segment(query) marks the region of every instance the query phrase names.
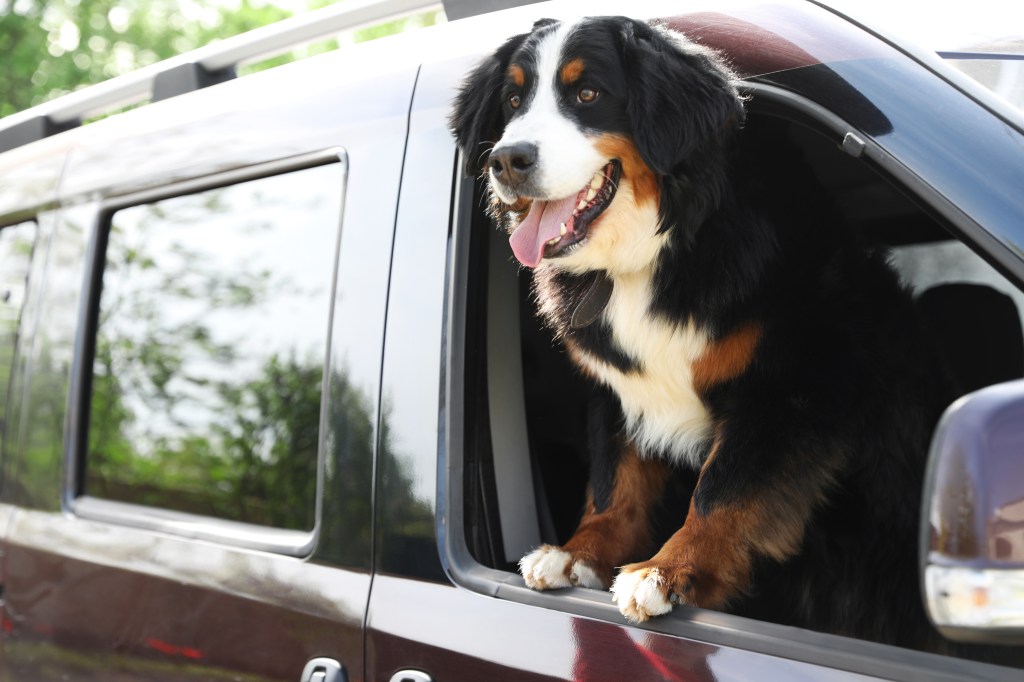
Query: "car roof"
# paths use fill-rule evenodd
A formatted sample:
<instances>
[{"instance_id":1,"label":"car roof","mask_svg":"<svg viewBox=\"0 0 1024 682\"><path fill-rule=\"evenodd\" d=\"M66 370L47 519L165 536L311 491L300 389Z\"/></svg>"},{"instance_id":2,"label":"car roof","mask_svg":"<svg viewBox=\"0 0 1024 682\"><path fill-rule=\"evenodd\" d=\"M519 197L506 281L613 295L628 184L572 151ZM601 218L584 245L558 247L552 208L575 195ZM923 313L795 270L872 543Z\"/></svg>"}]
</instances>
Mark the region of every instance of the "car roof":
<instances>
[{"instance_id":1,"label":"car roof","mask_svg":"<svg viewBox=\"0 0 1024 682\"><path fill-rule=\"evenodd\" d=\"M881 50L891 52L877 34L856 30L833 10L818 3L799 0L776 0L767 5L761 0L653 0L629 5L628 14L643 19L658 18L727 55L740 76L746 78L803 66L879 55ZM350 47L301 62L319 61L324 66L303 68L339 82L367 69L379 70L486 54L509 35L527 31L539 17L569 19L590 15L623 13L624 7L619 0L572 0L532 4L422 29ZM313 21L310 13L160 63L134 73L84 89L0 120L0 153L77 126L81 119L107 113L114 105L121 106L125 98L116 96L121 92L152 97L159 81L183 83L180 93L204 87L203 71L194 66L209 63L219 70L231 66L232 54L246 55L238 46L256 41L266 34L285 34L290 26L308 40L311 26L326 31L331 21ZM859 4L849 0L828 0L845 11L870 21L869 11L859 15ZM338 5L323 17L343 15ZM408 5L417 4L417 0L404 0Z\"/></svg>"}]
</instances>

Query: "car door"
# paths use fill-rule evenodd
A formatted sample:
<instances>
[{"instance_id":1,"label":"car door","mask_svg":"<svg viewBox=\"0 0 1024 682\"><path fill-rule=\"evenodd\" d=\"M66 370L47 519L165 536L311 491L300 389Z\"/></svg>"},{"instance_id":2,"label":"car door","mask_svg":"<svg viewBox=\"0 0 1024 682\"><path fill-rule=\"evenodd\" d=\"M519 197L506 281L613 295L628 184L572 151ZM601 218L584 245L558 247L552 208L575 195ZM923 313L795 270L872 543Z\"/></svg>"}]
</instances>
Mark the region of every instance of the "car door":
<instances>
[{"instance_id":1,"label":"car door","mask_svg":"<svg viewBox=\"0 0 1024 682\"><path fill-rule=\"evenodd\" d=\"M577 589L555 596L515 587L519 579L499 570L484 569L471 558L461 537L474 513L483 511L452 491L472 488L467 467L438 460L438 442L461 449L465 431L475 428L462 415L480 416L481 405L472 406L467 374L440 364L446 353L479 353L458 339L467 333L467 319L481 314L464 282L445 286L446 275L472 272L469 250L487 248L492 228L480 219L472 180L463 179L446 121L451 94L471 60L456 59L422 66L411 114L405 176L396 230L382 385L388 406L382 417L377 486L375 572L367 619L367 679L379 681L466 679L511 680L744 679L751 670L781 679L876 679L738 646L702 641L701 629L715 626L715 613L703 617L682 636L642 630L607 621L607 610L593 591ZM498 589L516 591L513 598L494 598ZM446 408L436 414L433 407L439 394ZM444 555L445 546L457 548Z\"/></svg>"},{"instance_id":2,"label":"car door","mask_svg":"<svg viewBox=\"0 0 1024 682\"><path fill-rule=\"evenodd\" d=\"M605 592L578 587L539 593L525 588L515 561L539 542L557 542L560 514L571 524L583 497L552 459L579 476L586 464L574 460L571 436L540 445L523 406L524 398L552 407L549 421L585 442L579 431L571 432L574 380L548 336L535 334L528 290L486 215L487 199L477 178L465 178L444 122L451 99L474 57L424 64L417 84L396 234L382 384L389 405L382 418L375 534L376 573L367 616L367 678L380 681L461 679L718 680L1017 679L1020 670L909 650L685 606L639 626L627 624ZM921 257L914 246L947 248L960 260L956 266L1008 291L1016 286L998 279L987 261L1019 274L1020 259L993 242L992 234L1012 249L1019 231L1007 217L1019 215L1019 193L1007 193L1008 182L975 188L977 165L988 163L1006 172L1019 148L997 142L1020 134L901 54L819 8L787 5L771 10L759 6L744 14L697 14L675 20L727 54L747 78L743 91L751 97L749 125L771 140L778 130L791 135L851 216L868 236L887 239L907 262ZM480 56L542 15L524 10L452 30L451 42L483 43ZM978 127L974 143L986 153L952 162L958 148L954 117ZM901 96L908 82L927 89L929 102L943 101L943 112L926 118ZM562 364L556 380L537 378L535 370ZM542 445L549 462L533 456Z\"/></svg>"},{"instance_id":3,"label":"car door","mask_svg":"<svg viewBox=\"0 0 1024 682\"><path fill-rule=\"evenodd\" d=\"M36 321L16 412L4 498L11 511L5 549L5 679L134 680L298 680L339 668L348 680L363 679L363 623L370 586L372 473L380 403L379 382L389 259L414 69L383 57L358 70L349 54L336 54L227 83L108 119L67 134L74 148L59 191L59 212L41 237L44 261L29 306Z\"/></svg>"}]
</instances>

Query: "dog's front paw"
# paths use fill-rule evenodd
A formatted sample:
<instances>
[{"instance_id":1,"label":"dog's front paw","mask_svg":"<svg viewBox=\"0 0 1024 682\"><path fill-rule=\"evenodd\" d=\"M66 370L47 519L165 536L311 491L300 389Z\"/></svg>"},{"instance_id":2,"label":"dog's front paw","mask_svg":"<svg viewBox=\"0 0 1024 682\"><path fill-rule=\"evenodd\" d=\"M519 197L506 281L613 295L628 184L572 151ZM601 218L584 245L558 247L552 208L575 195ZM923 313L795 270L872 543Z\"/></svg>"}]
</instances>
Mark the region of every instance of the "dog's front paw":
<instances>
[{"instance_id":1,"label":"dog's front paw","mask_svg":"<svg viewBox=\"0 0 1024 682\"><path fill-rule=\"evenodd\" d=\"M720 610L745 592L747 570L729 573L722 570L720 565L712 568L680 562L662 563L656 558L650 561L624 566L616 577L611 588L613 599L624 616L630 621L640 623L652 617L667 613L677 604Z\"/></svg>"},{"instance_id":2,"label":"dog's front paw","mask_svg":"<svg viewBox=\"0 0 1024 682\"><path fill-rule=\"evenodd\" d=\"M620 611L629 621L637 623L643 622L654 616L662 615L671 611L675 600L672 596L672 586L667 576L658 567L632 567L626 566L616 577L611 587L614 602L618 605Z\"/></svg>"},{"instance_id":3,"label":"dog's front paw","mask_svg":"<svg viewBox=\"0 0 1024 682\"><path fill-rule=\"evenodd\" d=\"M551 545L544 545L525 556L519 563L520 571L528 587L538 590L558 589L573 586L580 586L597 589L605 589L606 585L599 577L597 572L584 560L576 558L569 552Z\"/></svg>"}]
</instances>

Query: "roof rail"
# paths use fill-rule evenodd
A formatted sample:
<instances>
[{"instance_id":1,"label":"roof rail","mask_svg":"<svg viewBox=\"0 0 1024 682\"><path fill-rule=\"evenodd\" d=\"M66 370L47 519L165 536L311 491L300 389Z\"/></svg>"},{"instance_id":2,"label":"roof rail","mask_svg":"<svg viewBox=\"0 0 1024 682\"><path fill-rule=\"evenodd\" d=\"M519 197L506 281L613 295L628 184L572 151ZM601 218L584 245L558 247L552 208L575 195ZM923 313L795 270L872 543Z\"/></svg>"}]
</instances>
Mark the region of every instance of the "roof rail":
<instances>
[{"instance_id":1,"label":"roof rail","mask_svg":"<svg viewBox=\"0 0 1024 682\"><path fill-rule=\"evenodd\" d=\"M354 28L434 8L441 9L440 0L348 0L341 3L305 13L285 20L225 39L72 93L0 119L0 153L77 126L84 120L148 99L156 101L234 78L236 66L282 54L294 48Z\"/></svg>"}]
</instances>

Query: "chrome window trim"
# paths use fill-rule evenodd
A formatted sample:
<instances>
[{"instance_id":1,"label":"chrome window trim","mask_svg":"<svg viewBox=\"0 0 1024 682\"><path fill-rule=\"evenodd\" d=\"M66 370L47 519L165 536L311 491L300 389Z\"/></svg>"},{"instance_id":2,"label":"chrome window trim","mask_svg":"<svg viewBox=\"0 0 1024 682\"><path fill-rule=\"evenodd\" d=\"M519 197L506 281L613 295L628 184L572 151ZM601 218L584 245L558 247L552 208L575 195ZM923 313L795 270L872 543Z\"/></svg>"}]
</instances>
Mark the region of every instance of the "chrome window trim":
<instances>
[{"instance_id":1,"label":"chrome window trim","mask_svg":"<svg viewBox=\"0 0 1024 682\"><path fill-rule=\"evenodd\" d=\"M181 537L230 545L252 550L302 557L309 555L315 547L318 529L309 532L280 529L135 504L102 499L85 495L76 498L72 510L75 516L81 519L127 526Z\"/></svg>"},{"instance_id":2,"label":"chrome window trim","mask_svg":"<svg viewBox=\"0 0 1024 682\"><path fill-rule=\"evenodd\" d=\"M314 525L311 531L289 530L170 510L79 495L84 471L82 465L87 449L88 410L99 295L105 258L106 234L113 213L124 208L316 167L337 164L341 166L340 205L331 280L330 309L326 320L323 386L329 376L341 240L346 204L349 165L347 152L341 146L326 149L185 180L105 199L100 203L89 232L81 301L79 308L74 356L72 361L64 442L64 476L62 500L64 512L79 518L218 543L244 549L268 552L297 557L308 557L315 550L322 526L322 509L329 391L321 390Z\"/></svg>"}]
</instances>

